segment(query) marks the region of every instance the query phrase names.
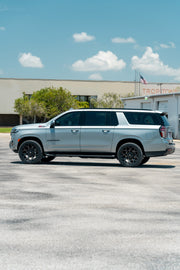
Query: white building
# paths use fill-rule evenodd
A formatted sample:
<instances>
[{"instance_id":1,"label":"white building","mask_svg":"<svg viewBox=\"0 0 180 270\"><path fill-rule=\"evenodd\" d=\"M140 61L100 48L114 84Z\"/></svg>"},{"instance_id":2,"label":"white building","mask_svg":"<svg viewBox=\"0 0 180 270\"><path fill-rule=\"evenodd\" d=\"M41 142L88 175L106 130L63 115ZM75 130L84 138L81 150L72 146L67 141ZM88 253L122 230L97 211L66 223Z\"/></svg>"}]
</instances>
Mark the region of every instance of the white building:
<instances>
[{"instance_id":1,"label":"white building","mask_svg":"<svg viewBox=\"0 0 180 270\"><path fill-rule=\"evenodd\" d=\"M88 101L92 97L101 97L104 93L111 92L123 95L127 95L129 93L134 93L134 82L102 81L90 81L56 80L34 79L6 79L0 78L0 126L13 126L19 124L19 118L18 114L14 112L14 102L16 98L22 97L23 92L30 95L35 91L48 87L55 87L57 88L62 87L70 91L72 95L74 95L78 97L80 101Z\"/></svg>"},{"instance_id":2,"label":"white building","mask_svg":"<svg viewBox=\"0 0 180 270\"><path fill-rule=\"evenodd\" d=\"M124 99L125 107L140 108L150 108L167 112L169 120L174 129L174 136L179 139L180 137L180 84L168 83L170 84L160 83L154 83L142 84L138 82L109 81L95 81L61 80L30 79L18 79L0 78L0 126L13 126L19 124L19 118L18 114L14 112L14 100L22 96L23 91L30 96L35 91L48 87L55 87L57 88L62 87L70 91L72 95L76 95L80 101L87 101L93 97L100 98L104 93L111 92L125 96L129 94L134 94L136 97Z\"/></svg>"},{"instance_id":3,"label":"white building","mask_svg":"<svg viewBox=\"0 0 180 270\"><path fill-rule=\"evenodd\" d=\"M169 122L173 128L173 132L174 138L176 138L180 139L180 91L176 92L167 94L160 94L145 96L141 96L129 98L124 98L123 100L125 108L136 108L158 110L167 113Z\"/></svg>"}]
</instances>

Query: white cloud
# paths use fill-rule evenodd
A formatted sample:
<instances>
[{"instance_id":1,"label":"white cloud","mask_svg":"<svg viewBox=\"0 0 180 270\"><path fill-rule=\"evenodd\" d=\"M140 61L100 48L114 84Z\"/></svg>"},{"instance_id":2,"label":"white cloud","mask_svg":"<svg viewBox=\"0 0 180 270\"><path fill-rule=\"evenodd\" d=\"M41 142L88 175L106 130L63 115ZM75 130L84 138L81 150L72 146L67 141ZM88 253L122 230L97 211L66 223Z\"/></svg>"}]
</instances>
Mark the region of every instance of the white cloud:
<instances>
[{"instance_id":1,"label":"white cloud","mask_svg":"<svg viewBox=\"0 0 180 270\"><path fill-rule=\"evenodd\" d=\"M80 32L82 33L77 33L73 34L73 39L74 37L75 42L86 42L94 40L96 38L93 36L89 35L88 36L86 32Z\"/></svg>"},{"instance_id":2,"label":"white cloud","mask_svg":"<svg viewBox=\"0 0 180 270\"><path fill-rule=\"evenodd\" d=\"M166 49L172 48L176 48L175 44L172 42L167 43L169 44L160 44L160 47Z\"/></svg>"},{"instance_id":3,"label":"white cloud","mask_svg":"<svg viewBox=\"0 0 180 270\"><path fill-rule=\"evenodd\" d=\"M90 58L87 58L85 61L81 60L76 61L72 66L73 69L77 71L99 71L116 70L120 70L126 67L126 63L121 59L118 60L117 56L110 51L105 52L103 51L99 51L98 54L95 55Z\"/></svg>"},{"instance_id":4,"label":"white cloud","mask_svg":"<svg viewBox=\"0 0 180 270\"><path fill-rule=\"evenodd\" d=\"M147 47L145 52L143 56L140 58L137 56L133 56L131 60L132 62L132 69L136 69L143 72L149 72L150 74L157 75L161 75L165 76L174 77L174 79L180 81L180 67L179 69L175 69L170 67L167 65L166 65L161 61L158 53L154 53L151 47Z\"/></svg>"},{"instance_id":5,"label":"white cloud","mask_svg":"<svg viewBox=\"0 0 180 270\"><path fill-rule=\"evenodd\" d=\"M89 78L91 80L102 80L103 79L101 75L102 74L96 73L94 73L90 75Z\"/></svg>"},{"instance_id":6,"label":"white cloud","mask_svg":"<svg viewBox=\"0 0 180 270\"><path fill-rule=\"evenodd\" d=\"M3 73L3 70L0 69L0 75L4 74Z\"/></svg>"},{"instance_id":7,"label":"white cloud","mask_svg":"<svg viewBox=\"0 0 180 270\"><path fill-rule=\"evenodd\" d=\"M136 43L136 41L131 37L127 38L123 38L117 37L115 38L113 38L112 41L114 43Z\"/></svg>"},{"instance_id":8,"label":"white cloud","mask_svg":"<svg viewBox=\"0 0 180 270\"><path fill-rule=\"evenodd\" d=\"M19 60L20 64L25 67L41 68L43 67L43 65L40 58L36 56L34 56L30 53L21 53L18 60Z\"/></svg>"},{"instance_id":9,"label":"white cloud","mask_svg":"<svg viewBox=\"0 0 180 270\"><path fill-rule=\"evenodd\" d=\"M5 31L6 30L5 27L1 26L0 29L0 31Z\"/></svg>"}]
</instances>

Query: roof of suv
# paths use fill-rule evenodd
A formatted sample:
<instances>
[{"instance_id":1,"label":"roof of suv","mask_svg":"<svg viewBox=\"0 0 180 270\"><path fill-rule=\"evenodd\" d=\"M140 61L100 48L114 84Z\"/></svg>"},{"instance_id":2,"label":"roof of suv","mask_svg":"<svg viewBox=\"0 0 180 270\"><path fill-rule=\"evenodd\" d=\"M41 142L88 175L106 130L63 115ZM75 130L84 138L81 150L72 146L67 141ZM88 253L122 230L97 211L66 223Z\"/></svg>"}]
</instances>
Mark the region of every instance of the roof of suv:
<instances>
[{"instance_id":1,"label":"roof of suv","mask_svg":"<svg viewBox=\"0 0 180 270\"><path fill-rule=\"evenodd\" d=\"M105 110L110 111L120 111L124 112L122 111L141 112L147 112L154 113L158 113L162 114L162 112L160 111L154 111L150 109L145 109L129 108L82 108L80 109L75 109L75 110L73 109L71 110L78 111L76 110L81 111L95 111L100 110L107 111Z\"/></svg>"}]
</instances>

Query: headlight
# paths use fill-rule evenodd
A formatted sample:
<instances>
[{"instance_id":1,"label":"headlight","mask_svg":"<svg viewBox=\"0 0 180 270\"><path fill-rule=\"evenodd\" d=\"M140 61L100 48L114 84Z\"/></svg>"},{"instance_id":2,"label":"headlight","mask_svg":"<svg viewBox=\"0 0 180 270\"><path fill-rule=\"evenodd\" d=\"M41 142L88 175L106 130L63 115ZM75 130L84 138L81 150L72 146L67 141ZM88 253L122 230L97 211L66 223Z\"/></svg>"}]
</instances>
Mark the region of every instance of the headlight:
<instances>
[{"instance_id":1,"label":"headlight","mask_svg":"<svg viewBox=\"0 0 180 270\"><path fill-rule=\"evenodd\" d=\"M15 128L12 128L11 133L11 134L15 134L15 133L19 132L19 130Z\"/></svg>"}]
</instances>

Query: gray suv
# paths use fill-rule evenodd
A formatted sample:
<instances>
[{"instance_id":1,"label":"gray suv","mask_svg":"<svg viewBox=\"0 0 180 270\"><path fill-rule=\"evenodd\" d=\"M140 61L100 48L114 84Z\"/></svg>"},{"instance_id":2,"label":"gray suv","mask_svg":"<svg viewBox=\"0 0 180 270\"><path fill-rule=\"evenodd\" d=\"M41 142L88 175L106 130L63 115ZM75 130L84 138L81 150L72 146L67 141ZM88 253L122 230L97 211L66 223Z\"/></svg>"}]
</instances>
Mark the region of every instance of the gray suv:
<instances>
[{"instance_id":1,"label":"gray suv","mask_svg":"<svg viewBox=\"0 0 180 270\"><path fill-rule=\"evenodd\" d=\"M165 115L161 112L148 110L122 109L79 109L77 110L70 110L59 115L48 122L43 124L38 124L20 125L12 128L11 135L10 148L18 154L23 163L33 164L43 162L48 162L52 160L57 156L68 156L108 158L117 158L123 167L133 167L141 165L147 162L150 157L162 156L173 153L175 149L172 137L172 130Z\"/></svg>"}]
</instances>

